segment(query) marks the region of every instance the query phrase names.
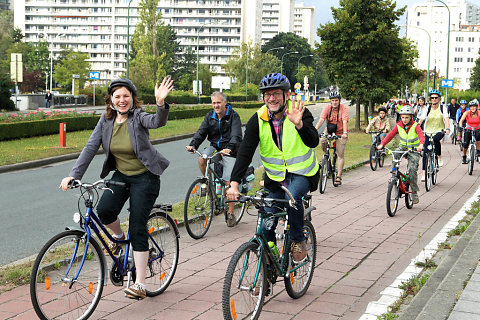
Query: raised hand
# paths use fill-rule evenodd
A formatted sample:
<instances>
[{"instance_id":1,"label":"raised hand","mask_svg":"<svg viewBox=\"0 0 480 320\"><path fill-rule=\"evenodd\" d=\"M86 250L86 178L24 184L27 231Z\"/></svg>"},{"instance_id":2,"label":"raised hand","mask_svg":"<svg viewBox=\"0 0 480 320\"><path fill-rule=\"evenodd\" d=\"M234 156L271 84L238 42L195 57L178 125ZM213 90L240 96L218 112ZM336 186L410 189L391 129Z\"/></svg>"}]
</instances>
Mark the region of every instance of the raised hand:
<instances>
[{"instance_id":1,"label":"raised hand","mask_svg":"<svg viewBox=\"0 0 480 320\"><path fill-rule=\"evenodd\" d=\"M162 82L160 85L156 82L155 88L155 92L156 104L159 105L163 105L165 99L173 88L173 79L170 77L164 77Z\"/></svg>"},{"instance_id":2,"label":"raised hand","mask_svg":"<svg viewBox=\"0 0 480 320\"><path fill-rule=\"evenodd\" d=\"M303 127L302 117L305 109L304 104L302 101L293 100L295 101L292 101L292 108L290 112L287 108L287 116L290 121L299 129Z\"/></svg>"}]
</instances>

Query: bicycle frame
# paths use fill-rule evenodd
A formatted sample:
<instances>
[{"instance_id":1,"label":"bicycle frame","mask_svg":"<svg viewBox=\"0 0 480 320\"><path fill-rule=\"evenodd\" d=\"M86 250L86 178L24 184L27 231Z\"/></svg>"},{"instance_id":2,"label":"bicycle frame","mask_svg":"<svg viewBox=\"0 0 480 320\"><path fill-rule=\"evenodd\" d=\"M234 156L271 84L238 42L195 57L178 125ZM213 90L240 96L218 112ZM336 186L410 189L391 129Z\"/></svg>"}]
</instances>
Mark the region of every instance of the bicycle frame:
<instances>
[{"instance_id":1,"label":"bicycle frame","mask_svg":"<svg viewBox=\"0 0 480 320\"><path fill-rule=\"evenodd\" d=\"M394 151L390 150L392 153L392 169L391 171L392 175L391 179L398 179L400 188L400 190L402 194L406 194L406 185L410 185L409 177L400 171L400 165L401 161L409 151ZM395 159L394 153L402 153L402 155L397 159ZM408 191L408 193L412 193L412 191Z\"/></svg>"},{"instance_id":2,"label":"bicycle frame","mask_svg":"<svg viewBox=\"0 0 480 320\"><path fill-rule=\"evenodd\" d=\"M205 174L200 177L207 179L209 186L210 190L212 191L215 196L216 202L216 206L220 207L220 209L223 209L224 200L225 196L224 195L226 187L227 187L225 182L215 171L212 165L212 158L214 157L209 157L203 154L196 150L195 149L195 153L199 154L202 158L206 159L207 162L206 165L207 170L205 170ZM222 186L222 191L220 195L218 195L214 189L214 181L219 181Z\"/></svg>"}]
</instances>

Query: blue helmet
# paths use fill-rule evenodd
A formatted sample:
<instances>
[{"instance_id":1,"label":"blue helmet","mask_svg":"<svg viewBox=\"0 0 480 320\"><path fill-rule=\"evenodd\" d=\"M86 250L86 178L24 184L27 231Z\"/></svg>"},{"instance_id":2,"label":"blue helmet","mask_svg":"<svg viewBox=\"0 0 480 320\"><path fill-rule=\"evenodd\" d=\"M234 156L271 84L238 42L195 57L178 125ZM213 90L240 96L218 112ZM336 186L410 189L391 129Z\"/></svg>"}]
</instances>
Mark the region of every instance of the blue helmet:
<instances>
[{"instance_id":1,"label":"blue helmet","mask_svg":"<svg viewBox=\"0 0 480 320\"><path fill-rule=\"evenodd\" d=\"M432 89L431 91L430 89L429 96L433 94L437 94L437 95L441 96L441 92L440 91L436 89Z\"/></svg>"},{"instance_id":2,"label":"blue helmet","mask_svg":"<svg viewBox=\"0 0 480 320\"><path fill-rule=\"evenodd\" d=\"M261 81L259 87L259 89L262 93L268 90L275 89L290 90L290 83L287 77L286 76L279 73L273 73L266 75Z\"/></svg>"},{"instance_id":3,"label":"blue helmet","mask_svg":"<svg viewBox=\"0 0 480 320\"><path fill-rule=\"evenodd\" d=\"M465 104L466 106L467 102L467 101L463 99L464 100L460 100L460 104Z\"/></svg>"}]
</instances>

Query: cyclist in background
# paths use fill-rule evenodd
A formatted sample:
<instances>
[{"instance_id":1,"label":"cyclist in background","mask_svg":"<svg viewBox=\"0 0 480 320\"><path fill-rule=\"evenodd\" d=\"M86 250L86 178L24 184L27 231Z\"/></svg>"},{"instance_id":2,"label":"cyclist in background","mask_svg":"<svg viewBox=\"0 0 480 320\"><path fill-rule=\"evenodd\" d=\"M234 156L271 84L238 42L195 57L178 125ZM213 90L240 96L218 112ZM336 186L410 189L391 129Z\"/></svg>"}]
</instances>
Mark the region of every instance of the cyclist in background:
<instances>
[{"instance_id":1,"label":"cyclist in background","mask_svg":"<svg viewBox=\"0 0 480 320\"><path fill-rule=\"evenodd\" d=\"M318 144L318 134L313 124L313 117L310 111L303 106L303 101L290 101L290 83L287 77L279 73L273 73L265 76L260 83L259 89L263 95L264 104L249 120L246 126L244 137L232 172L231 187L227 192L228 200L236 200L239 196L238 186L250 163L258 145L259 145L260 157L265 168L264 185L271 198L288 198L280 186L285 186L291 193L298 204L295 208L287 207L288 219L290 226L289 233L292 240L292 255L295 262L303 261L307 254L303 225L304 217L304 209L302 205L302 197L310 191L317 190L319 179L319 166L314 149ZM278 220L277 218L268 230L264 225L262 229L267 241L276 242L275 230ZM277 209L271 208L265 208L272 211Z\"/></svg>"},{"instance_id":2,"label":"cyclist in background","mask_svg":"<svg viewBox=\"0 0 480 320\"><path fill-rule=\"evenodd\" d=\"M441 141L445 135L445 132L450 135L450 127L449 116L447 110L447 108L440 104L441 93L438 89L434 89L429 92L429 96L431 103L429 107L424 109L420 118L419 124L424 123L424 132L429 133L436 133L433 137L433 141L435 145L435 152L438 157L438 163L440 167L443 166L443 161L441 157ZM423 154L423 170L426 170L426 153ZM428 147L429 143L429 139L427 139L424 147ZM423 173L421 181L425 181L425 176Z\"/></svg>"},{"instance_id":3,"label":"cyclist in background","mask_svg":"<svg viewBox=\"0 0 480 320\"><path fill-rule=\"evenodd\" d=\"M204 149L203 153L212 156L216 150L231 156L222 156L223 171L222 178L225 181L226 185L230 185L231 173L233 168L238 147L242 140L242 133L240 116L233 109L231 105L227 103L227 98L225 94L217 91L211 95L213 110L208 112L198 130L189 144L186 149L191 152L199 147L206 138L210 141L210 146ZM227 221L227 227L233 227L236 223L236 218L234 214L234 202L228 204ZM206 168L206 160L199 156L198 161L199 168L204 176Z\"/></svg>"},{"instance_id":4,"label":"cyclist in background","mask_svg":"<svg viewBox=\"0 0 480 320\"><path fill-rule=\"evenodd\" d=\"M459 127L470 129L474 131L476 142L475 142L477 149L477 157L480 153L480 116L478 110L479 102L475 99L469 102L469 111L464 112L459 122ZM462 164L466 164L467 162L466 156L469 145L472 139L472 131L466 130L464 134L463 149ZM464 120L467 123L464 127ZM475 161L472 158L471 161Z\"/></svg>"},{"instance_id":5,"label":"cyclist in background","mask_svg":"<svg viewBox=\"0 0 480 320\"><path fill-rule=\"evenodd\" d=\"M98 203L97 212L101 222L112 231L114 237L119 240L126 240L118 216L128 198L130 202L130 210L129 231L136 270L136 279L134 284L124 290L127 297L135 299L142 299L146 297L145 281L149 252L147 222L149 215L159 193L160 187L160 176L169 165L169 161L154 148L149 139L149 129L162 127L166 124L170 106L165 102L165 98L173 88L173 80L167 76L160 84L155 86L156 114L150 114L142 110L135 85L128 79L121 78L111 81L106 98L106 111L100 118L87 143L68 176L61 181L60 188L66 191L71 180L83 178L82 177L102 144L106 157L100 177L105 178L111 171L115 171L110 180L126 183L130 188L111 186L112 192L104 192ZM118 254L121 245L109 241L108 246L113 254Z\"/></svg>"},{"instance_id":6,"label":"cyclist in background","mask_svg":"<svg viewBox=\"0 0 480 320\"><path fill-rule=\"evenodd\" d=\"M372 143L374 143L376 138L377 139L377 143L381 143L379 142L386 137L386 135L391 129L390 123L388 117L386 116L387 110L381 106L378 111L378 116L372 119L372 120L368 125L364 132L368 133L370 131L381 131L383 132L379 135L372 135Z\"/></svg>"},{"instance_id":7,"label":"cyclist in background","mask_svg":"<svg viewBox=\"0 0 480 320\"><path fill-rule=\"evenodd\" d=\"M338 169L337 176L334 185L339 187L342 183L342 173L344 165L344 155L348 137L348 121L349 119L348 108L341 103L341 94L337 91L332 91L329 96L331 104L323 109L319 120L315 126L316 130L319 130L323 123L326 121L327 125L323 133L327 134L341 136L341 139L336 140L337 167ZM328 141L323 136L320 141L322 148L325 154Z\"/></svg>"},{"instance_id":8,"label":"cyclist in background","mask_svg":"<svg viewBox=\"0 0 480 320\"><path fill-rule=\"evenodd\" d=\"M449 115L450 127L451 128L453 129L453 125L456 120L456 116L457 112L460 107L461 106L457 103L455 98L452 98L451 101L452 102L448 105L447 110Z\"/></svg>"},{"instance_id":9,"label":"cyclist in background","mask_svg":"<svg viewBox=\"0 0 480 320\"><path fill-rule=\"evenodd\" d=\"M465 100L461 100L460 103L460 108L457 110L456 119L458 125L461 118L465 111L468 111L469 109L467 105L467 101ZM459 126L458 131L458 136L456 137L457 141L461 142L462 130L464 127L465 129L465 121L463 124L463 128Z\"/></svg>"},{"instance_id":10,"label":"cyclist in background","mask_svg":"<svg viewBox=\"0 0 480 320\"><path fill-rule=\"evenodd\" d=\"M394 138L398 134L400 138L400 143L397 149L405 151L414 147L418 152L422 152L425 138L419 124L413 120L414 112L413 107L409 106L404 106L399 110L401 119L381 143L378 147L379 151ZM417 174L420 156L418 153L409 153L407 154L408 164L408 175L412 192L412 199L414 204L419 203L419 198L417 192L419 191Z\"/></svg>"},{"instance_id":11,"label":"cyclist in background","mask_svg":"<svg viewBox=\"0 0 480 320\"><path fill-rule=\"evenodd\" d=\"M419 118L425 108L429 107L428 106L426 103L426 100L424 96L419 96L417 100L417 104L415 105L414 110L416 117L415 121L418 123L419 122ZM423 124L421 127L423 131Z\"/></svg>"}]
</instances>

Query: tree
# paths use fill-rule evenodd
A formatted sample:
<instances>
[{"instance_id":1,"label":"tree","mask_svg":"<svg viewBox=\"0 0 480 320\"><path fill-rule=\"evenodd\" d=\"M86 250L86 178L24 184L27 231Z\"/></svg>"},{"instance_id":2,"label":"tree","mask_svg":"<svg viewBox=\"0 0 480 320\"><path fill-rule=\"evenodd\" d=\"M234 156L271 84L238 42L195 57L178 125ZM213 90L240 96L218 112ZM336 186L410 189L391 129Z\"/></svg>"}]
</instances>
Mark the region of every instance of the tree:
<instances>
[{"instance_id":1,"label":"tree","mask_svg":"<svg viewBox=\"0 0 480 320\"><path fill-rule=\"evenodd\" d=\"M322 58L327 73L330 79L338 85L343 95L347 98L356 101L357 113L355 128L360 129L360 103L384 101L395 94L402 84L408 84L418 75L413 63L418 54L409 41L399 37L399 27L394 23L405 13L405 7L397 10L396 3L391 0L340 0L340 8L332 8L334 22L321 25L316 32L323 41L317 45L316 50Z\"/></svg>"},{"instance_id":2,"label":"tree","mask_svg":"<svg viewBox=\"0 0 480 320\"><path fill-rule=\"evenodd\" d=\"M480 57L476 59L475 64L475 65L472 70L470 78L470 89L478 91L480 90Z\"/></svg>"},{"instance_id":3,"label":"tree","mask_svg":"<svg viewBox=\"0 0 480 320\"><path fill-rule=\"evenodd\" d=\"M0 111L1 109L8 110L14 110L15 106L14 102L10 99L11 95L10 89L11 85L10 76L8 73L4 72L0 72Z\"/></svg>"},{"instance_id":4,"label":"tree","mask_svg":"<svg viewBox=\"0 0 480 320\"><path fill-rule=\"evenodd\" d=\"M267 54L263 53L259 44L253 46L251 42L249 43L242 43L239 49L235 50L225 66L226 73L231 77L235 79L239 85L245 87L247 66L248 66L248 82L258 85L263 77L267 74L274 72L280 72L279 65L280 67L279 59L269 53ZM247 63L247 55L248 57L248 64Z\"/></svg>"},{"instance_id":5,"label":"tree","mask_svg":"<svg viewBox=\"0 0 480 320\"><path fill-rule=\"evenodd\" d=\"M291 83L299 82L303 82L303 79L297 79L296 77L298 61L301 57L312 55L313 51L306 38L301 37L291 32L286 33L279 33L262 46L262 52L266 52L270 49L281 47L284 49L273 50L268 53L270 53L278 58L278 73L282 69L281 62L283 56L283 74L287 76ZM314 61L312 57L305 57L300 61L309 67ZM290 52L298 52L298 54L285 54Z\"/></svg>"},{"instance_id":6,"label":"tree","mask_svg":"<svg viewBox=\"0 0 480 320\"><path fill-rule=\"evenodd\" d=\"M74 51L72 51L67 54L66 58L62 60L59 64L55 66L54 77L55 81L57 82L65 88L71 88L72 84L72 75L77 73L80 77L80 87L84 87L83 86L88 77L88 73L90 69L90 63L86 60L90 58L87 53L83 53Z\"/></svg>"},{"instance_id":7,"label":"tree","mask_svg":"<svg viewBox=\"0 0 480 320\"><path fill-rule=\"evenodd\" d=\"M188 91L192 90L193 81L196 80L196 56L192 48L189 47L183 54L180 59L179 67L175 74L176 81L175 85L178 89Z\"/></svg>"}]
</instances>

